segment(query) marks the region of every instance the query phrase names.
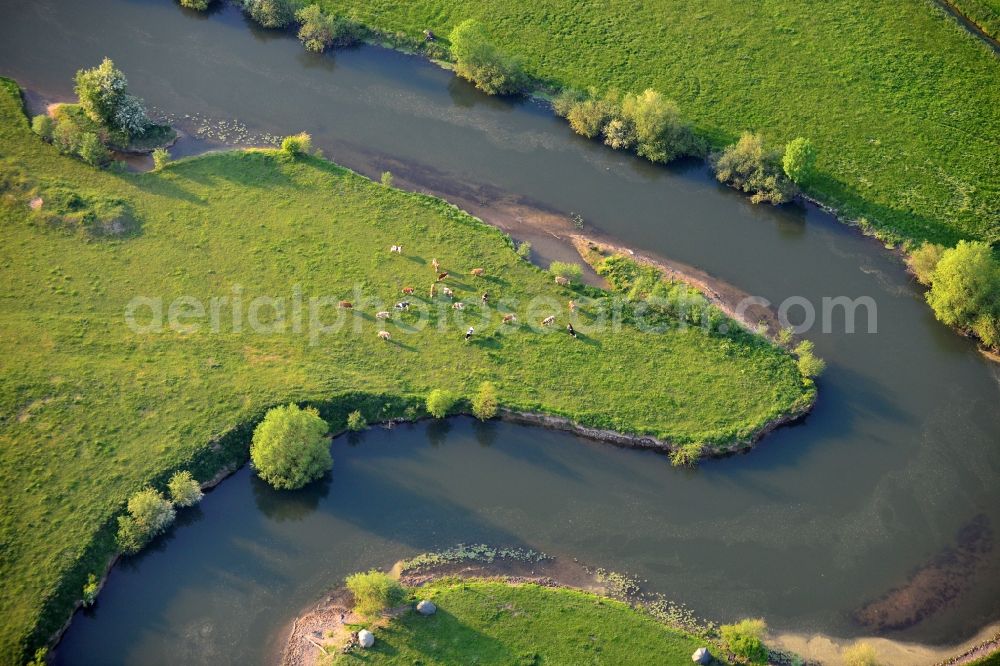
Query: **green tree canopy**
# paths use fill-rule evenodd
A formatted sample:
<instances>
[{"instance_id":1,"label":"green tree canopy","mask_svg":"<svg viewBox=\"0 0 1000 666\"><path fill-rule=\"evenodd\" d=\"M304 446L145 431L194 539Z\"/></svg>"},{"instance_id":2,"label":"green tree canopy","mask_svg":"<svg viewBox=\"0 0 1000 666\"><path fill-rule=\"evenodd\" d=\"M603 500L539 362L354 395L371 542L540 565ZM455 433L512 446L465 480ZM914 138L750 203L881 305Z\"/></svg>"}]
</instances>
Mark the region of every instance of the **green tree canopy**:
<instances>
[{"instance_id":1,"label":"green tree canopy","mask_svg":"<svg viewBox=\"0 0 1000 666\"><path fill-rule=\"evenodd\" d=\"M314 408L301 409L295 403L269 410L262 422L255 428L250 449L252 463L259 476L275 488L284 489L297 489L319 478L333 466L327 439L328 426Z\"/></svg>"},{"instance_id":2,"label":"green tree canopy","mask_svg":"<svg viewBox=\"0 0 1000 666\"><path fill-rule=\"evenodd\" d=\"M1000 266L987 243L975 241L960 241L956 247L945 251L941 256L934 270L931 288L925 297L939 320L950 325L971 328L980 317L1000 315Z\"/></svg>"},{"instance_id":3,"label":"green tree canopy","mask_svg":"<svg viewBox=\"0 0 1000 666\"><path fill-rule=\"evenodd\" d=\"M783 158L783 169L785 173L793 182L801 184L809 180L814 172L816 157L815 149L809 139L798 137L787 144L785 150Z\"/></svg>"},{"instance_id":4,"label":"green tree canopy","mask_svg":"<svg viewBox=\"0 0 1000 666\"><path fill-rule=\"evenodd\" d=\"M434 389L429 394L426 401L426 407L429 413L436 418L441 418L445 417L457 401L457 398L451 393L442 389Z\"/></svg>"}]
</instances>

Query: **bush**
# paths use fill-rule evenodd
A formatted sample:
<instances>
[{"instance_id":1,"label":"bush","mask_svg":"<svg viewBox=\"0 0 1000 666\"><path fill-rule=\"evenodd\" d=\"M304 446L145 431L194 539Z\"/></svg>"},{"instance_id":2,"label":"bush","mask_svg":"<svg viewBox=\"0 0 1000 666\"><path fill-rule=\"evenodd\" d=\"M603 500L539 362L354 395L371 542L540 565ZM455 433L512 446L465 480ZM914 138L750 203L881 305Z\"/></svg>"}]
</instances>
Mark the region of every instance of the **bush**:
<instances>
[{"instance_id":1,"label":"bush","mask_svg":"<svg viewBox=\"0 0 1000 666\"><path fill-rule=\"evenodd\" d=\"M775 153L766 151L762 139L759 135L747 132L743 134L738 142L728 147L712 160L718 180L751 195L751 201L755 203L766 202L777 204L790 200L796 193L795 188L778 165L778 159Z\"/></svg>"},{"instance_id":2,"label":"bush","mask_svg":"<svg viewBox=\"0 0 1000 666\"><path fill-rule=\"evenodd\" d=\"M406 590L399 582L386 574L376 570L372 570L366 573L356 573L346 578L345 582L348 589L353 595L355 604L354 610L363 616L371 617L403 603L406 598Z\"/></svg>"},{"instance_id":3,"label":"bush","mask_svg":"<svg viewBox=\"0 0 1000 666\"><path fill-rule=\"evenodd\" d=\"M919 282L925 285L930 285L932 282L933 274L942 256L946 250L945 246L929 243L925 243L909 254L906 261L909 268Z\"/></svg>"},{"instance_id":4,"label":"bush","mask_svg":"<svg viewBox=\"0 0 1000 666\"><path fill-rule=\"evenodd\" d=\"M785 174L794 182L800 184L808 181L814 173L816 154L811 142L807 138L799 137L786 144L782 163Z\"/></svg>"},{"instance_id":5,"label":"bush","mask_svg":"<svg viewBox=\"0 0 1000 666\"><path fill-rule=\"evenodd\" d=\"M386 171L381 174L380 182L384 187L391 188L393 184L393 177L390 171Z\"/></svg>"},{"instance_id":6,"label":"bush","mask_svg":"<svg viewBox=\"0 0 1000 666\"><path fill-rule=\"evenodd\" d=\"M95 603L98 591L98 581L94 573L88 575L87 583L83 587L82 591L83 595L82 599L83 605L87 607L91 606Z\"/></svg>"},{"instance_id":7,"label":"bush","mask_svg":"<svg viewBox=\"0 0 1000 666\"><path fill-rule=\"evenodd\" d=\"M615 150L620 150L632 148L635 144L637 139L634 123L630 119L620 118L614 118L607 123L604 129L604 143Z\"/></svg>"},{"instance_id":8,"label":"bush","mask_svg":"<svg viewBox=\"0 0 1000 666\"><path fill-rule=\"evenodd\" d=\"M474 83L477 88L490 95L508 95L523 92L526 85L526 80L519 62L511 58L503 56L489 40L482 25L475 20L469 19L456 26L450 35L451 52L456 62L455 70L458 75Z\"/></svg>"},{"instance_id":9,"label":"bush","mask_svg":"<svg viewBox=\"0 0 1000 666\"><path fill-rule=\"evenodd\" d=\"M526 261L530 261L532 246L529 241L523 241L517 245L516 250L517 255Z\"/></svg>"},{"instance_id":10,"label":"bush","mask_svg":"<svg viewBox=\"0 0 1000 666\"><path fill-rule=\"evenodd\" d=\"M210 0L179 0L181 6L191 9L202 11L206 11L210 3Z\"/></svg>"},{"instance_id":11,"label":"bush","mask_svg":"<svg viewBox=\"0 0 1000 666\"><path fill-rule=\"evenodd\" d=\"M943 252L934 269L931 288L925 296L937 318L945 324L971 329L980 318L1000 316L1000 264L993 256L990 246L984 242L960 241L956 247Z\"/></svg>"},{"instance_id":12,"label":"bush","mask_svg":"<svg viewBox=\"0 0 1000 666\"><path fill-rule=\"evenodd\" d=\"M348 415L346 424L349 431L357 432L365 429L368 425L367 421L360 411L355 410Z\"/></svg>"},{"instance_id":13,"label":"bush","mask_svg":"<svg viewBox=\"0 0 1000 666\"><path fill-rule=\"evenodd\" d=\"M284 28L294 20L294 9L289 0L243 0L243 9L251 18L263 27L271 29Z\"/></svg>"},{"instance_id":14,"label":"bush","mask_svg":"<svg viewBox=\"0 0 1000 666\"><path fill-rule=\"evenodd\" d=\"M436 418L441 418L445 417L455 404L457 402L457 398L449 392L441 389L436 389L431 391L426 400L426 407L428 412Z\"/></svg>"},{"instance_id":15,"label":"bush","mask_svg":"<svg viewBox=\"0 0 1000 666\"><path fill-rule=\"evenodd\" d=\"M295 135L287 136L282 140L281 147L282 152L291 157L297 157L306 154L311 151L312 146L311 141L311 136L305 131Z\"/></svg>"},{"instance_id":16,"label":"bush","mask_svg":"<svg viewBox=\"0 0 1000 666\"><path fill-rule=\"evenodd\" d=\"M738 657L752 664L763 664L767 662L768 652L762 641L762 637L767 628L763 619L745 619L733 624L720 626L720 634L728 650Z\"/></svg>"},{"instance_id":17,"label":"bush","mask_svg":"<svg viewBox=\"0 0 1000 666\"><path fill-rule=\"evenodd\" d=\"M142 549L152 538L166 529L174 520L176 513L172 503L152 488L146 488L133 495L129 500L127 506L128 515L119 517L119 524L117 536L118 545L126 553L135 553Z\"/></svg>"},{"instance_id":18,"label":"bush","mask_svg":"<svg viewBox=\"0 0 1000 666\"><path fill-rule=\"evenodd\" d=\"M52 142L62 154L77 154L81 143L82 133L76 122L67 116L58 120L55 124L52 135Z\"/></svg>"},{"instance_id":19,"label":"bush","mask_svg":"<svg viewBox=\"0 0 1000 666\"><path fill-rule=\"evenodd\" d=\"M319 478L333 466L327 439L328 426L314 408L300 409L295 403L269 410L262 422L255 427L250 448L251 461L259 476L275 488L282 489L298 489Z\"/></svg>"},{"instance_id":20,"label":"bush","mask_svg":"<svg viewBox=\"0 0 1000 666\"><path fill-rule=\"evenodd\" d=\"M79 70L75 77L75 92L84 111L90 119L105 127L121 130L131 137L143 134L148 126L149 121L141 101L127 92L127 80L122 72L115 67L113 61L105 57L100 66L86 70Z\"/></svg>"},{"instance_id":21,"label":"bush","mask_svg":"<svg viewBox=\"0 0 1000 666\"><path fill-rule=\"evenodd\" d=\"M41 114L33 117L32 120L31 125L33 132L39 136L44 140L51 141L53 136L54 126L54 122L51 117L46 114Z\"/></svg>"},{"instance_id":22,"label":"bush","mask_svg":"<svg viewBox=\"0 0 1000 666\"><path fill-rule=\"evenodd\" d=\"M980 315L975 321L972 326L972 330L980 339L985 346L995 348L1000 348L1000 317L989 315Z\"/></svg>"},{"instance_id":23,"label":"bush","mask_svg":"<svg viewBox=\"0 0 1000 666\"><path fill-rule=\"evenodd\" d=\"M582 269L580 265L575 263L570 262L552 261L549 269L552 274L558 277L562 277L572 281L579 281L582 277Z\"/></svg>"},{"instance_id":24,"label":"bush","mask_svg":"<svg viewBox=\"0 0 1000 666\"><path fill-rule=\"evenodd\" d=\"M332 16L323 12L319 5L309 5L295 12L295 18L302 24L297 35L307 50L319 53L331 47L344 47L353 45L360 41L364 35L363 28L358 24L344 17Z\"/></svg>"},{"instance_id":25,"label":"bush","mask_svg":"<svg viewBox=\"0 0 1000 666\"><path fill-rule=\"evenodd\" d=\"M479 390L472 402L472 410L474 415L480 420L485 421L495 417L498 412L499 403L495 386L489 382L485 382L480 385Z\"/></svg>"},{"instance_id":26,"label":"bush","mask_svg":"<svg viewBox=\"0 0 1000 666\"><path fill-rule=\"evenodd\" d=\"M615 99L611 96L600 98L592 97L580 100L568 109L566 117L571 127L575 132L588 138L593 138L599 136L610 121L618 116L620 112Z\"/></svg>"},{"instance_id":27,"label":"bush","mask_svg":"<svg viewBox=\"0 0 1000 666\"><path fill-rule=\"evenodd\" d=\"M168 150L164 148L155 148L152 153L152 157L155 170L161 170L170 162L171 156Z\"/></svg>"},{"instance_id":28,"label":"bush","mask_svg":"<svg viewBox=\"0 0 1000 666\"><path fill-rule=\"evenodd\" d=\"M193 477L189 471L181 471L174 474L168 482L168 489L171 500L175 506L182 507L187 507L192 506L200 502L203 497L203 493L198 482Z\"/></svg>"},{"instance_id":29,"label":"bush","mask_svg":"<svg viewBox=\"0 0 1000 666\"><path fill-rule=\"evenodd\" d=\"M704 445L701 443L691 443L675 448L669 455L672 466L677 467L694 467L704 451Z\"/></svg>"},{"instance_id":30,"label":"bush","mask_svg":"<svg viewBox=\"0 0 1000 666\"><path fill-rule=\"evenodd\" d=\"M106 165L110 160L110 153L95 133L88 132L81 135L78 150L78 154L84 161L93 166L100 167Z\"/></svg>"},{"instance_id":31,"label":"bush","mask_svg":"<svg viewBox=\"0 0 1000 666\"><path fill-rule=\"evenodd\" d=\"M700 143L691 128L681 120L679 110L676 103L663 97L654 89L647 89L640 95L626 95L622 103L622 114L634 127L637 154L653 162L668 162L678 157L700 153Z\"/></svg>"},{"instance_id":32,"label":"bush","mask_svg":"<svg viewBox=\"0 0 1000 666\"><path fill-rule=\"evenodd\" d=\"M875 649L868 643L860 641L845 649L842 654L843 660L846 666L879 666Z\"/></svg>"},{"instance_id":33,"label":"bush","mask_svg":"<svg viewBox=\"0 0 1000 666\"><path fill-rule=\"evenodd\" d=\"M814 355L814 343L808 340L804 340L795 347L794 352L798 357L797 363L799 371L804 377L811 378L818 376L824 371L826 366L825 361Z\"/></svg>"}]
</instances>

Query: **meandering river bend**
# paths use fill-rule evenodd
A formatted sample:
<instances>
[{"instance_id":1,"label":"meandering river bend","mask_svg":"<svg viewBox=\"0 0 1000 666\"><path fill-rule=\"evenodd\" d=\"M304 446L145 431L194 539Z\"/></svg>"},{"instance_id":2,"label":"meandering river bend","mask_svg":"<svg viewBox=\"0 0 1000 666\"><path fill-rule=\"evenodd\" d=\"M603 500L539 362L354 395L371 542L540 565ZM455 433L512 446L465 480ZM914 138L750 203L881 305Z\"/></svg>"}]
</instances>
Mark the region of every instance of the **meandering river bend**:
<instances>
[{"instance_id":1,"label":"meandering river bend","mask_svg":"<svg viewBox=\"0 0 1000 666\"><path fill-rule=\"evenodd\" d=\"M146 102L182 120L184 114L223 121L239 118L251 134L309 132L330 158L368 174L391 168L407 186L443 193L485 215L510 203L582 215L588 224L629 245L688 263L774 303L799 295L819 307L822 297L874 297L878 308L878 333L844 334L842 320L808 334L829 364L815 410L804 423L770 434L753 454L709 462L694 472L673 470L662 457L532 428L464 420L373 430L334 442L335 469L330 480L298 493L276 493L242 470L215 490L149 551L115 568L95 610L77 616L56 653L63 663L179 663L260 662L272 654L285 626L299 610L353 571L464 541L520 545L634 574L657 590L715 620L763 614L778 631L819 632L848 637L883 629L889 637L938 644L959 642L1000 617L1000 379L969 341L938 324L895 257L813 207L758 207L714 182L700 163L661 169L574 136L565 124L534 102L490 99L422 59L371 47L322 56L309 54L290 36L255 30L231 7L199 15L166 0L7 0L0 23L0 72L45 99L68 99L74 71L111 56Z\"/></svg>"}]
</instances>

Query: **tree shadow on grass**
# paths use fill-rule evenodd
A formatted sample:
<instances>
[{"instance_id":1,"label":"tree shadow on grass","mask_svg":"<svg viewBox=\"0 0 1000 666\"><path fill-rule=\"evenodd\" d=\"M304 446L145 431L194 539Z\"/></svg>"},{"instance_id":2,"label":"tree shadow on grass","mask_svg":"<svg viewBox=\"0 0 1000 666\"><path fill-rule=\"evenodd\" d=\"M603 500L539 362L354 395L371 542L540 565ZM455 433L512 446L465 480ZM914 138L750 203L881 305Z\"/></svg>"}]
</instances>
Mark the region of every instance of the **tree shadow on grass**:
<instances>
[{"instance_id":1,"label":"tree shadow on grass","mask_svg":"<svg viewBox=\"0 0 1000 666\"><path fill-rule=\"evenodd\" d=\"M412 610L395 620L396 631L385 633L384 637L375 644L372 651L391 656L398 656L404 640L407 651L418 652L429 663L438 663L442 658L460 660L475 657L477 662L503 664L523 663L505 645L495 638L487 635L465 623L447 610L439 607L433 616L425 617ZM486 606L490 603L488 599L484 599ZM423 659L413 663L425 663ZM459 654L451 653L457 648Z\"/></svg>"}]
</instances>

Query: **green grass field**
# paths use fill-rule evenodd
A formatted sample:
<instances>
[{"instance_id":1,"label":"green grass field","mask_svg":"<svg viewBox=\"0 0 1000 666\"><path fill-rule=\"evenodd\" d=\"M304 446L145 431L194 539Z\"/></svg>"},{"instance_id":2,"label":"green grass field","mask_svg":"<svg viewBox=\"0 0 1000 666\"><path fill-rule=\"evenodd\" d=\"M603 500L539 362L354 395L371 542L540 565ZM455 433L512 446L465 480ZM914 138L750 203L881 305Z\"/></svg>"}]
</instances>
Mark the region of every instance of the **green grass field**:
<instances>
[{"instance_id":1,"label":"green grass field","mask_svg":"<svg viewBox=\"0 0 1000 666\"><path fill-rule=\"evenodd\" d=\"M994 39L1000 39L1000 0L950 0L955 7L968 18Z\"/></svg>"},{"instance_id":2,"label":"green grass field","mask_svg":"<svg viewBox=\"0 0 1000 666\"><path fill-rule=\"evenodd\" d=\"M417 36L426 28L443 37L464 18L475 18L484 23L503 52L521 57L531 75L563 86L638 91L651 86L679 103L684 114L717 145L735 140L743 129L760 130L776 147L799 135L810 138L818 149L819 177L808 191L850 219L862 218L888 235L951 244L961 238L1000 241L1000 63L993 52L930 0L795 2L768 0L750 3L721 0L650 0L640 3L563 0L499 0L487 4L473 0L315 0L332 10L346 11L372 27ZM991 7L996 0L971 0Z\"/></svg>"},{"instance_id":3,"label":"green grass field","mask_svg":"<svg viewBox=\"0 0 1000 666\"><path fill-rule=\"evenodd\" d=\"M576 590L542 587L534 584L514 585L498 582L445 579L417 589L417 597L431 599L438 607L437 613L427 618L411 611L375 630L376 642L370 650L355 650L332 657L331 664L422 664L426 665L481 664L548 664L573 665L594 663L613 664L691 664L691 654L706 642L673 630L623 603Z\"/></svg>"},{"instance_id":4,"label":"green grass field","mask_svg":"<svg viewBox=\"0 0 1000 666\"><path fill-rule=\"evenodd\" d=\"M565 415L584 424L687 441L725 442L748 436L767 422L812 400L814 387L799 376L793 356L748 334L713 335L695 327L662 334L642 334L626 322L619 331L595 331L575 340L565 333L567 300L581 295L553 283L552 276L519 259L506 236L439 200L386 188L318 158L282 159L277 151L228 152L177 162L160 173L127 174L95 170L45 144L29 131L15 84L4 79L0 95L0 259L3 286L0 303L0 570L5 592L0 598L0 663L10 663L29 644L37 644L63 622L88 573L101 571L113 547L111 521L130 493L178 468L190 468L204 481L226 462L246 460L249 425L270 406L296 400L318 403L334 429L342 429L345 412L360 406L369 420L424 414L420 405L430 388L445 388L469 398L483 380L492 380L507 407ZM462 341L466 323L437 330L437 313L424 331L406 333L416 314L388 324L393 342L378 340L374 305L355 308L360 326L310 343L307 324L301 332L251 332L246 304L260 295L291 299L296 284L304 295L355 300L354 285L391 307L407 284L416 287L415 304L427 302L434 257L455 276L446 281L469 306L464 314L478 330L471 343ZM241 285L246 327L240 332L224 317L219 331L135 333L124 322L125 305L134 297L232 297L234 285ZM559 323L549 333L476 320L480 295L486 289L494 300L548 298L550 304L522 317L527 322L560 310ZM585 305L576 326L583 331L597 308ZM46 202L32 213L29 202L38 195ZM486 269L483 279L468 275L474 266ZM404 244L404 255L388 253L395 243ZM337 315L333 306L322 311L327 322ZM447 317L454 311L439 297Z\"/></svg>"}]
</instances>

